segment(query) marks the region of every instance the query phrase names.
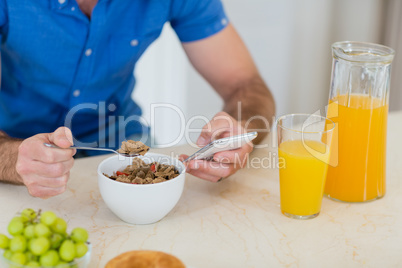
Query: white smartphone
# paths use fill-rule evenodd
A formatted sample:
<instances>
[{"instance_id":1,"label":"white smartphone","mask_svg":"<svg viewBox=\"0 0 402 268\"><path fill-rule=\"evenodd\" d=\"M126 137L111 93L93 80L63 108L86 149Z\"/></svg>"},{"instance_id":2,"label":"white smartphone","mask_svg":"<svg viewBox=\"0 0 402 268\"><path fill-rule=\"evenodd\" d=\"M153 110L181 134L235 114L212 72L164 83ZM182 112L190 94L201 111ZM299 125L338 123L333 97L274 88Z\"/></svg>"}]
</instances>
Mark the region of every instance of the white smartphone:
<instances>
[{"instance_id":1,"label":"white smartphone","mask_svg":"<svg viewBox=\"0 0 402 268\"><path fill-rule=\"evenodd\" d=\"M257 132L252 132L234 136L228 137L220 139L213 141L196 152L182 162L186 162L192 160L211 160L216 152L227 151L237 149L256 138L258 134Z\"/></svg>"}]
</instances>

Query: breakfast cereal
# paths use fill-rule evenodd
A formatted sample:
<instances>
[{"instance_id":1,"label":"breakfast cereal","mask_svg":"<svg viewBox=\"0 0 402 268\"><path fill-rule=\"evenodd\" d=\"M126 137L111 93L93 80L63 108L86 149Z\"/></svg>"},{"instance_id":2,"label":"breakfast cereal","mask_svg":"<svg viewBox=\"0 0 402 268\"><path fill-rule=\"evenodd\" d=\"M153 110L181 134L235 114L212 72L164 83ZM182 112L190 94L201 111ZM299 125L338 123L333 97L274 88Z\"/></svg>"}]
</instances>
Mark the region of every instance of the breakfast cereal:
<instances>
[{"instance_id":1,"label":"breakfast cereal","mask_svg":"<svg viewBox=\"0 0 402 268\"><path fill-rule=\"evenodd\" d=\"M134 158L131 165L129 165L122 171L117 171L111 176L104 174L106 176L114 180L125 183L138 184L152 184L166 181L176 177L180 174L173 165L169 165L163 164L157 162L153 162L147 165L142 159L138 158Z\"/></svg>"},{"instance_id":2,"label":"breakfast cereal","mask_svg":"<svg viewBox=\"0 0 402 268\"><path fill-rule=\"evenodd\" d=\"M123 141L120 149L118 149L119 154L120 153L132 155L133 154L145 155L148 151L150 148L143 143L139 141L127 140L129 141Z\"/></svg>"}]
</instances>

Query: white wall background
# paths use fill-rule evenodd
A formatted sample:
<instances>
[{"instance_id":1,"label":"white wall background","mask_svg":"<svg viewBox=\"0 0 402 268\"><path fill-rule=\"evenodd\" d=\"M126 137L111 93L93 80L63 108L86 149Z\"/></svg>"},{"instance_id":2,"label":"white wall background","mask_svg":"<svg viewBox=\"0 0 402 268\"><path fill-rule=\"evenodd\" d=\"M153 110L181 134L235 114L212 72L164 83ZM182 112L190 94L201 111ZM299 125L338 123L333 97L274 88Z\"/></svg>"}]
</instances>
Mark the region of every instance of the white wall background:
<instances>
[{"instance_id":1,"label":"white wall background","mask_svg":"<svg viewBox=\"0 0 402 268\"><path fill-rule=\"evenodd\" d=\"M277 104L277 115L298 112L312 112L325 107L328 98L331 69L331 44L336 41L348 40L381 43L385 0L302 0L222 0L229 17L248 47L264 79L273 93ZM222 102L210 86L196 73L187 60L173 31L167 25L160 39L150 47L138 64L136 72L138 83L133 96L143 108L145 120L149 121L153 112L155 116L152 124L157 142L154 146L170 146L179 140L182 144L186 141L180 136L183 126L192 116L204 116L209 118L222 109ZM170 108L159 108L151 110L151 104L160 102L177 104L181 111ZM201 120L195 120L190 127L200 127L205 123ZM193 134L191 138L196 139L197 134Z\"/></svg>"}]
</instances>

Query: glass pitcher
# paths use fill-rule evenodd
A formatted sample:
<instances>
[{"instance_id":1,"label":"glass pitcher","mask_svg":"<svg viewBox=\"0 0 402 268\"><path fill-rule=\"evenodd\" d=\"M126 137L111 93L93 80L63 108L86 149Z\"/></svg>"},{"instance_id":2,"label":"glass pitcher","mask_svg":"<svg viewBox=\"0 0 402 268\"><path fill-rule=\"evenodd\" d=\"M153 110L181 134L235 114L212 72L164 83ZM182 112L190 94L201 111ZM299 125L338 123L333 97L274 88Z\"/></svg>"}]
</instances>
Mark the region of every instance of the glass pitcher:
<instances>
[{"instance_id":1,"label":"glass pitcher","mask_svg":"<svg viewBox=\"0 0 402 268\"><path fill-rule=\"evenodd\" d=\"M394 56L394 50L385 46L369 43L345 41L334 43L332 47L333 60L331 84L327 117L333 120L336 124L331 147L331 159L324 193L332 199L347 202L363 202L380 198L385 195L386 187L385 179L386 157L386 135L391 63Z\"/></svg>"}]
</instances>

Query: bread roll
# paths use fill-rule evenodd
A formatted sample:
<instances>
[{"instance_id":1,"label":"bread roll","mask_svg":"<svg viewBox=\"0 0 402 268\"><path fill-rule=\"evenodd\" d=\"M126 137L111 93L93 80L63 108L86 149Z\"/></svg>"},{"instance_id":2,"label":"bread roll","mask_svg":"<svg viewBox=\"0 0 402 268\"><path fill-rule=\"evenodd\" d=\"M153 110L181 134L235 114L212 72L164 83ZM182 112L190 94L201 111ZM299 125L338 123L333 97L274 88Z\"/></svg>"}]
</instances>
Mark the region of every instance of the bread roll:
<instances>
[{"instance_id":1,"label":"bread roll","mask_svg":"<svg viewBox=\"0 0 402 268\"><path fill-rule=\"evenodd\" d=\"M123 253L119 255L111 260L106 264L105 268L185 268L185 265L177 258L169 254L159 251L143 250L137 251L131 251Z\"/></svg>"}]
</instances>

